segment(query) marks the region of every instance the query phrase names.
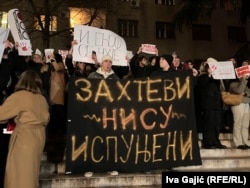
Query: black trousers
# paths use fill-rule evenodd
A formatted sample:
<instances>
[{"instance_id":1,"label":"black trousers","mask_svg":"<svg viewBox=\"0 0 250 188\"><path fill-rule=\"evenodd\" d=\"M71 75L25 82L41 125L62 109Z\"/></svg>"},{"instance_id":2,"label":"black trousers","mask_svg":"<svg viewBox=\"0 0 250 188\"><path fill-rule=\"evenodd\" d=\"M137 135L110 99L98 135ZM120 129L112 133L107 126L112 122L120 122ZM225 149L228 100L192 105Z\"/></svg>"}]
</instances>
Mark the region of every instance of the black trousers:
<instances>
[{"instance_id":1,"label":"black trousers","mask_svg":"<svg viewBox=\"0 0 250 188\"><path fill-rule=\"evenodd\" d=\"M0 132L1 130L0 135L0 188L4 188L4 178L6 163L8 151L8 147L10 138L10 135L8 134L3 134L2 128L6 128L7 124L3 125L4 124L0 124Z\"/></svg>"},{"instance_id":2,"label":"black trousers","mask_svg":"<svg viewBox=\"0 0 250 188\"><path fill-rule=\"evenodd\" d=\"M55 163L58 163L63 161L64 153L66 145L66 119L67 121L65 106L63 105L51 105L50 121L47 128L47 133L48 135L46 144L47 156L48 161Z\"/></svg>"},{"instance_id":3,"label":"black trousers","mask_svg":"<svg viewBox=\"0 0 250 188\"><path fill-rule=\"evenodd\" d=\"M203 117L202 122L203 128L202 126L203 140L203 145L211 146L212 145L220 145L219 135L222 125L222 110L216 109L207 109L203 111Z\"/></svg>"}]
</instances>

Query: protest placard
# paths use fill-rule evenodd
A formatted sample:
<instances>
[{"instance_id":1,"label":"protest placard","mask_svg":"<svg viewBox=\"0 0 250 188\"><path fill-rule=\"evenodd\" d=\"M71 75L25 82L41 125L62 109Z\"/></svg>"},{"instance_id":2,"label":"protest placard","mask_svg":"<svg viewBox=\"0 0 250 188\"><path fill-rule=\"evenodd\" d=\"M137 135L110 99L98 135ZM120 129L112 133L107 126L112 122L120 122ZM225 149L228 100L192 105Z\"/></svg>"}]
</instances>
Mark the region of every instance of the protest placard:
<instances>
[{"instance_id":1,"label":"protest placard","mask_svg":"<svg viewBox=\"0 0 250 188\"><path fill-rule=\"evenodd\" d=\"M9 29L1 28L0 26L0 58L1 56L0 62L1 64L1 60L4 52L5 46L4 41L6 41L8 37L9 33Z\"/></svg>"},{"instance_id":2,"label":"protest placard","mask_svg":"<svg viewBox=\"0 0 250 188\"><path fill-rule=\"evenodd\" d=\"M76 40L78 45L74 45L73 50L73 61L78 61L82 62L95 63L92 58L92 52L95 51L96 53L97 59L99 63L104 55L109 55L111 56L113 61L113 65L123 66L127 66L127 62L126 58L127 52L126 44L123 38L111 31L83 25L75 25L74 30L74 40Z\"/></svg>"},{"instance_id":3,"label":"protest placard","mask_svg":"<svg viewBox=\"0 0 250 188\"><path fill-rule=\"evenodd\" d=\"M58 53L62 56L63 60L64 64L65 62L66 56L68 55L69 51L70 50L60 50L59 48Z\"/></svg>"},{"instance_id":4,"label":"protest placard","mask_svg":"<svg viewBox=\"0 0 250 188\"><path fill-rule=\"evenodd\" d=\"M242 66L235 69L236 74L238 78L240 78L246 75L250 75L250 70L249 65L244 65L246 66Z\"/></svg>"},{"instance_id":5,"label":"protest placard","mask_svg":"<svg viewBox=\"0 0 250 188\"><path fill-rule=\"evenodd\" d=\"M186 166L201 165L201 160L198 143L195 118L192 73L189 71L175 71L168 74L168 78L140 79L123 79L119 80L109 79L92 79L71 77L69 81L68 90L68 119L66 161L66 173L69 174L83 173L87 171L98 172L106 172L114 170L121 172L136 172L147 171L171 168L181 166Z\"/></svg>"},{"instance_id":6,"label":"protest placard","mask_svg":"<svg viewBox=\"0 0 250 188\"><path fill-rule=\"evenodd\" d=\"M142 51L143 53L152 54L156 54L157 51L156 46L157 45L149 44L142 44L141 47L142 47Z\"/></svg>"},{"instance_id":7,"label":"protest placard","mask_svg":"<svg viewBox=\"0 0 250 188\"><path fill-rule=\"evenodd\" d=\"M17 42L21 40L29 40L29 36L25 26L22 20L21 14L18 9L12 9L8 11L8 23L10 27L11 33L13 37L15 42Z\"/></svg>"},{"instance_id":8,"label":"protest placard","mask_svg":"<svg viewBox=\"0 0 250 188\"><path fill-rule=\"evenodd\" d=\"M214 79L235 79L236 77L235 73L235 69L233 65L232 61L212 61L208 62L209 66L212 71L212 75Z\"/></svg>"},{"instance_id":9,"label":"protest placard","mask_svg":"<svg viewBox=\"0 0 250 188\"><path fill-rule=\"evenodd\" d=\"M21 56L28 56L32 55L32 52L30 40L19 40L18 43L18 54Z\"/></svg>"},{"instance_id":10,"label":"protest placard","mask_svg":"<svg viewBox=\"0 0 250 188\"><path fill-rule=\"evenodd\" d=\"M52 58L52 54L54 53L54 49L46 49L44 50L46 62L50 62Z\"/></svg>"}]
</instances>

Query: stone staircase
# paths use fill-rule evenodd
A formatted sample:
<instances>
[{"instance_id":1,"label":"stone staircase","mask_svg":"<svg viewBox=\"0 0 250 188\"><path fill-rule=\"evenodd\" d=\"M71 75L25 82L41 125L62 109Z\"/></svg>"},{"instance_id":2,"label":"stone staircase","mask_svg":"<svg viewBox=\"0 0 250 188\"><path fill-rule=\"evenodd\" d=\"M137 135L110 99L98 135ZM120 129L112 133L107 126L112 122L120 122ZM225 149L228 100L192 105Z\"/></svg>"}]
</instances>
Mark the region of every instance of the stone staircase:
<instances>
[{"instance_id":1,"label":"stone staircase","mask_svg":"<svg viewBox=\"0 0 250 188\"><path fill-rule=\"evenodd\" d=\"M86 178L83 174L73 175L67 175L63 172L65 172L65 163L56 164L56 165L47 161L46 153L44 152L41 165L40 182L41 188L70 188L101 187L105 188L110 187L129 188L136 187L156 188L161 187L161 175L162 171L154 171L150 173L137 173L129 174L121 173L117 176L111 176L107 174L94 174L94 176L90 178ZM183 172L189 171L196 172L194 171L201 172L205 171L212 172L222 172L226 171L230 172L250 172L250 149L246 150L241 150L233 148L232 141L232 134L228 133L221 133L220 136L221 143L229 147L226 149L200 149L200 152L202 160L202 165L198 166L177 167L171 170ZM199 133L199 144L201 145L202 136Z\"/></svg>"}]
</instances>

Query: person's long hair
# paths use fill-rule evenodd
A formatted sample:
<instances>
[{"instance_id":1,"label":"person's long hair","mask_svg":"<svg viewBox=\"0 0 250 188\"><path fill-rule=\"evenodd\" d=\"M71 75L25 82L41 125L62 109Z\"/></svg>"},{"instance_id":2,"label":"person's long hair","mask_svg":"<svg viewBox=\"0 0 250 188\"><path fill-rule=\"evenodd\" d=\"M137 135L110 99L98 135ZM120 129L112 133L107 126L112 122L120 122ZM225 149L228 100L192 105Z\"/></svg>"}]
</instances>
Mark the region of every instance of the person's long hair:
<instances>
[{"instance_id":1,"label":"person's long hair","mask_svg":"<svg viewBox=\"0 0 250 188\"><path fill-rule=\"evenodd\" d=\"M26 70L21 74L15 87L15 91L19 91L24 90L31 92L35 94L42 94L42 81L39 75L35 71L31 70Z\"/></svg>"}]
</instances>

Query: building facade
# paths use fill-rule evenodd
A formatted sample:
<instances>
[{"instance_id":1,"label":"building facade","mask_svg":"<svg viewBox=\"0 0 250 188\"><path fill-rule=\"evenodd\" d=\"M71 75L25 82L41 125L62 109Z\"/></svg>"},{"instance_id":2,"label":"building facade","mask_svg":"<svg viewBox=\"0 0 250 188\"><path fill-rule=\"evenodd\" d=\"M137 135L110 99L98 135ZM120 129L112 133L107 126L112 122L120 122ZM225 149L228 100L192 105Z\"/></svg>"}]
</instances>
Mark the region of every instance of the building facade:
<instances>
[{"instance_id":1,"label":"building facade","mask_svg":"<svg viewBox=\"0 0 250 188\"><path fill-rule=\"evenodd\" d=\"M239 48L247 42L250 38L250 24L243 25L239 23L240 9L240 0L223 0L217 1L216 8L212 14L211 19L204 18L191 25L183 27L182 31L175 28L172 21L178 10L181 0L103 0L101 6L97 7L94 1L81 1L77 0L73 2L67 1L56 9L51 17L50 33L55 36L49 38L50 42L50 48L59 49L69 49L71 40L73 39L70 27L74 27L74 24L89 24L93 26L110 30L118 34L124 38L126 42L128 50L136 52L141 44L153 44L157 46L159 54L177 52L183 62L188 59L197 60L203 60L209 57L213 57L219 60L226 60L237 52ZM30 36L33 48L42 48L42 34L39 30L39 27L33 30L27 27L35 20L32 16L32 10L30 16L26 16L26 26L30 31ZM9 9L17 7L27 15L27 8L32 9L25 0L18 2L12 0L0 8L2 21L1 27L4 27L3 19L4 15ZM99 11L93 22L89 22L97 10ZM42 3L36 5L44 8Z\"/></svg>"}]
</instances>

